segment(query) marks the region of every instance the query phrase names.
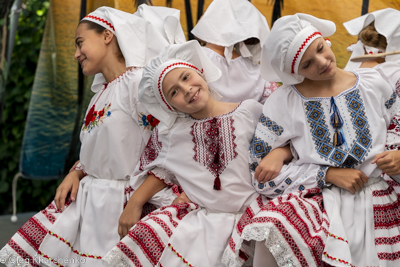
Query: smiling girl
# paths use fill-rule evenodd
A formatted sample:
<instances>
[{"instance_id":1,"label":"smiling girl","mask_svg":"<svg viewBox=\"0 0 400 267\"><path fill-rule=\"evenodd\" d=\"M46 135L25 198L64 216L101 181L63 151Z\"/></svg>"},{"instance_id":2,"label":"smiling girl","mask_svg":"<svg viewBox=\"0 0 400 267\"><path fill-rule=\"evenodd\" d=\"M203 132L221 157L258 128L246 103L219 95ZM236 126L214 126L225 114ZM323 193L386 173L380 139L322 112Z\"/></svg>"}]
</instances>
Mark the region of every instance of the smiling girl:
<instances>
[{"instance_id":1,"label":"smiling girl","mask_svg":"<svg viewBox=\"0 0 400 267\"><path fill-rule=\"evenodd\" d=\"M217 95L207 84L218 79L221 73L204 53L197 41L191 41L181 45L171 45L165 49L145 67L140 86L140 101L160 122L154 131L136 170L135 184L131 184L132 188L140 186L134 193L128 203L123 214L128 213L137 223L120 242L103 259L109 267L119 263L123 266L222 266L222 253L237 222L245 208L258 197L251 183L251 177L248 166L247 153L262 107L256 100L247 100L240 103L227 103L216 101ZM143 204L162 188L173 184L178 182L187 196L193 203L183 203L162 208L153 212L139 221ZM291 157L290 151L285 148L275 150L271 155L276 155L275 161L270 164L271 170L280 171L284 160Z\"/></svg>"},{"instance_id":2,"label":"smiling girl","mask_svg":"<svg viewBox=\"0 0 400 267\"><path fill-rule=\"evenodd\" d=\"M80 162L76 168L68 174L57 190L54 202L33 217L17 232L0 252L0 259L9 266L27 261L27 266L38 266L44 264L51 266L101 266L100 260L120 239L118 232L119 218L132 190L129 186L129 180L150 135L152 129L150 115L138 100L138 85L142 75L142 67L168 43L149 22L137 16L108 7L100 7L81 20L76 30L75 41L75 59L80 63L83 73L88 76L96 75L91 89L95 93L88 107L82 127L80 138L82 144L80 152ZM169 204L176 196L170 194Z\"/></svg>"},{"instance_id":3,"label":"smiling girl","mask_svg":"<svg viewBox=\"0 0 400 267\"><path fill-rule=\"evenodd\" d=\"M226 257L230 258L228 266L238 266L240 249L245 241L256 241L254 266L270 266L272 259L279 266L369 266L399 266L400 245L397 241L400 233L399 213L400 209L397 195L381 176L381 170L372 161L375 155L384 151L387 128L392 117L399 107L399 102L391 87L375 69L364 69L348 72L338 68L334 54L323 37L332 35L336 28L334 23L305 14L297 14L290 16L284 16L276 21L263 47L261 65L263 77L268 80L282 81L283 86L266 101L250 150L250 164L256 166L263 162L269 151L254 148L261 147L272 149L290 141L295 157L293 164L306 170L301 174L292 165L274 179L260 187L257 191L268 197L277 197L272 200L249 207L232 237L233 248L226 249ZM308 183L314 179L315 184ZM274 128L270 123L275 122Z\"/></svg>"}]
</instances>

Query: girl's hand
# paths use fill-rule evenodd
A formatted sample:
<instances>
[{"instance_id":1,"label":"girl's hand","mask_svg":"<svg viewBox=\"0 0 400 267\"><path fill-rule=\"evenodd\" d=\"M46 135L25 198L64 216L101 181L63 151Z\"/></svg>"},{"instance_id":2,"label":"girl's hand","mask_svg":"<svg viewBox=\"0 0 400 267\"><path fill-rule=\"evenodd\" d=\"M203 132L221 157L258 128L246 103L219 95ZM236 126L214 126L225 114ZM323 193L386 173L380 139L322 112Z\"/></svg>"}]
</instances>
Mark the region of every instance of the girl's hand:
<instances>
[{"instance_id":1,"label":"girl's hand","mask_svg":"<svg viewBox=\"0 0 400 267\"><path fill-rule=\"evenodd\" d=\"M293 157L290 150L289 145L274 149L264 157L256 168L254 176L257 181L261 183L264 183L277 177L281 170L284 162L290 161Z\"/></svg>"},{"instance_id":2,"label":"girl's hand","mask_svg":"<svg viewBox=\"0 0 400 267\"><path fill-rule=\"evenodd\" d=\"M129 231L141 218L142 210L143 210L143 206L139 205L127 205L123 211L119 219L118 233L121 239L127 235Z\"/></svg>"},{"instance_id":3,"label":"girl's hand","mask_svg":"<svg viewBox=\"0 0 400 267\"><path fill-rule=\"evenodd\" d=\"M391 176L400 174L400 151L386 151L377 155L376 155L371 163L372 164L376 163L379 169L383 170L381 171Z\"/></svg>"},{"instance_id":4,"label":"girl's hand","mask_svg":"<svg viewBox=\"0 0 400 267\"><path fill-rule=\"evenodd\" d=\"M358 170L349 168L344 168L330 167L326 173L325 181L333 184L339 187L347 190L353 194L358 191L362 190L365 183L367 183L369 178L365 174Z\"/></svg>"},{"instance_id":5,"label":"girl's hand","mask_svg":"<svg viewBox=\"0 0 400 267\"><path fill-rule=\"evenodd\" d=\"M185 193L186 192L182 192L172 203L172 205L184 203L192 203L190 199L189 199Z\"/></svg>"},{"instance_id":6,"label":"girl's hand","mask_svg":"<svg viewBox=\"0 0 400 267\"><path fill-rule=\"evenodd\" d=\"M54 200L56 205L57 209L63 210L64 208L65 201L67 197L68 194L71 193L70 195L71 201L75 201L79 186L80 179L84 176L82 171L75 171L77 170L70 172L64 179L62 183L58 186Z\"/></svg>"}]
</instances>

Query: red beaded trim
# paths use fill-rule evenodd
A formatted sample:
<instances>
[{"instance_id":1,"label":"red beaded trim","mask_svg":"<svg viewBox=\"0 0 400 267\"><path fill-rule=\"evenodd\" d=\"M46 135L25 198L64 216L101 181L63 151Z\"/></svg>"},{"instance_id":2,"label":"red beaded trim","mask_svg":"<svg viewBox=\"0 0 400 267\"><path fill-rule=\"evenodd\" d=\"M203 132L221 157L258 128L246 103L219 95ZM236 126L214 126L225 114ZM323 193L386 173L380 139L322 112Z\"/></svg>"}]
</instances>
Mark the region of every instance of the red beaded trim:
<instances>
[{"instance_id":1,"label":"red beaded trim","mask_svg":"<svg viewBox=\"0 0 400 267\"><path fill-rule=\"evenodd\" d=\"M307 37L306 39L299 48L296 53L292 62L291 71L294 75L294 68L296 61L298 58L301 52L305 47L306 43L310 41L313 37L317 35L321 35L322 36L320 32L314 32L314 33Z\"/></svg>"},{"instance_id":2,"label":"red beaded trim","mask_svg":"<svg viewBox=\"0 0 400 267\"><path fill-rule=\"evenodd\" d=\"M345 242L347 243L349 242L345 239L341 237L339 237L331 233L328 233L328 235L334 238Z\"/></svg>"},{"instance_id":3,"label":"red beaded trim","mask_svg":"<svg viewBox=\"0 0 400 267\"><path fill-rule=\"evenodd\" d=\"M324 252L323 255L332 260L335 261L345 264L349 266L355 267L355 266L346 261L333 257L327 254L327 252Z\"/></svg>"},{"instance_id":4,"label":"red beaded trim","mask_svg":"<svg viewBox=\"0 0 400 267\"><path fill-rule=\"evenodd\" d=\"M191 68L201 73L203 73L203 70L199 70L198 68L193 65L186 63L182 62L178 62L167 66L164 69L161 73L158 80L158 86L159 94L160 94L163 101L171 111L173 111L172 107L168 104L164 97L164 95L161 89L161 81L164 74L167 70L168 69L174 66L181 65L183 65Z\"/></svg>"},{"instance_id":5,"label":"red beaded trim","mask_svg":"<svg viewBox=\"0 0 400 267\"><path fill-rule=\"evenodd\" d=\"M193 265L192 265L186 261L183 257L184 256L182 256L174 249L170 243L168 243L168 247L184 262L187 266L193 267Z\"/></svg>"},{"instance_id":6,"label":"red beaded trim","mask_svg":"<svg viewBox=\"0 0 400 267\"><path fill-rule=\"evenodd\" d=\"M63 267L65 267L53 259L51 258L47 255L43 253L39 250L38 249L38 254L43 257L49 260L58 266Z\"/></svg>"},{"instance_id":7,"label":"red beaded trim","mask_svg":"<svg viewBox=\"0 0 400 267\"><path fill-rule=\"evenodd\" d=\"M74 250L73 245L72 247L71 243L54 233L50 231L49 230L49 234L57 238L69 246L73 252L81 256L91 258L97 259L101 259L103 257L99 256L91 255L82 253L77 250Z\"/></svg>"},{"instance_id":8,"label":"red beaded trim","mask_svg":"<svg viewBox=\"0 0 400 267\"><path fill-rule=\"evenodd\" d=\"M84 17L85 18L83 19L88 18L92 19L97 20L106 24L115 31L115 29L113 25L107 21L99 17L91 15L88 15Z\"/></svg>"}]
</instances>

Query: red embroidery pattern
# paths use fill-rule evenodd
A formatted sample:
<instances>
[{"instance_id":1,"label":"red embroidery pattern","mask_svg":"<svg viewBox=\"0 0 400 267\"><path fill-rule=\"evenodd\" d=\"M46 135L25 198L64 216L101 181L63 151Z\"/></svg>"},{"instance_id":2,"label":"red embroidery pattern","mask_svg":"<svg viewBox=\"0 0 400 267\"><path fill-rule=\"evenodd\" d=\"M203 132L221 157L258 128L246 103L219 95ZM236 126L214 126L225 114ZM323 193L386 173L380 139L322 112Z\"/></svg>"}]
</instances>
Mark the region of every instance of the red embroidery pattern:
<instances>
[{"instance_id":1,"label":"red embroidery pattern","mask_svg":"<svg viewBox=\"0 0 400 267\"><path fill-rule=\"evenodd\" d=\"M156 127L153 131L151 136L140 158L140 166L138 170L143 171L146 166L155 160L158 156L162 148L162 143L158 141L158 130Z\"/></svg>"},{"instance_id":2,"label":"red embroidery pattern","mask_svg":"<svg viewBox=\"0 0 400 267\"><path fill-rule=\"evenodd\" d=\"M373 206L374 210L374 221L375 229L388 229L400 226L400 207L399 200L396 200L395 202L383 205L375 205Z\"/></svg>"},{"instance_id":3,"label":"red embroidery pattern","mask_svg":"<svg viewBox=\"0 0 400 267\"><path fill-rule=\"evenodd\" d=\"M195 153L194 160L204 165L215 177L215 179L218 179L230 161L237 157L235 141L236 137L234 134L233 119L230 117L222 117L220 118L214 118L207 121L194 123L191 127L191 134L193 137L194 148L193 149Z\"/></svg>"},{"instance_id":4,"label":"red embroidery pattern","mask_svg":"<svg viewBox=\"0 0 400 267\"><path fill-rule=\"evenodd\" d=\"M172 231L165 222L161 219L155 216L153 216L149 219L152 220L158 224L159 225L161 229L163 229L165 233L166 233L169 238L171 237L173 233Z\"/></svg>"},{"instance_id":5,"label":"red embroidery pattern","mask_svg":"<svg viewBox=\"0 0 400 267\"><path fill-rule=\"evenodd\" d=\"M393 187L389 185L389 187L387 189L383 190L375 190L372 192L372 196L375 197L382 197L391 195L394 191L394 188Z\"/></svg>"},{"instance_id":6,"label":"red embroidery pattern","mask_svg":"<svg viewBox=\"0 0 400 267\"><path fill-rule=\"evenodd\" d=\"M399 98L400 96L400 79L396 82L395 89L396 87L395 92Z\"/></svg>"},{"instance_id":7,"label":"red embroidery pattern","mask_svg":"<svg viewBox=\"0 0 400 267\"><path fill-rule=\"evenodd\" d=\"M328 252L324 252L323 255L330 259L334 261L336 261L340 262L349 266L355 266L353 265L348 262L338 258L333 257L328 254L326 253Z\"/></svg>"},{"instance_id":8,"label":"red embroidery pattern","mask_svg":"<svg viewBox=\"0 0 400 267\"><path fill-rule=\"evenodd\" d=\"M258 216L251 218L251 222L248 222L248 219L239 221L237 228L240 234L247 223L253 225L269 223L270 222L274 224L277 229L285 239L287 243L302 266L308 266L307 260L302 253L300 248L292 236L286 229L283 223L271 214L276 213L284 218L283 220L291 225L301 237L305 244L309 249L317 266L323 266L322 259L321 261L323 250L325 245L322 237L327 235L327 229L329 225L326 220L317 220L316 217L321 218L324 213L324 209L320 204L322 201L322 196L319 189L314 190L305 190L301 197L296 194L289 194L267 202L259 212L254 211ZM306 218L302 218L298 213L298 208L295 204L300 201L306 202L307 212L312 217ZM309 226L310 220L315 221L312 223L317 223L317 226L313 228L311 232ZM248 208L245 212L248 217L252 216L253 211L250 213ZM320 207L321 209L310 208L309 206ZM314 192L320 192L316 195L313 195ZM318 217L314 212L318 213Z\"/></svg>"},{"instance_id":9,"label":"red embroidery pattern","mask_svg":"<svg viewBox=\"0 0 400 267\"><path fill-rule=\"evenodd\" d=\"M400 243L400 235L395 235L397 236L387 237L383 237L375 238L375 244L378 245L392 245Z\"/></svg>"},{"instance_id":10,"label":"red embroidery pattern","mask_svg":"<svg viewBox=\"0 0 400 267\"><path fill-rule=\"evenodd\" d=\"M10 239L7 244L8 245L22 258L23 258L25 262L29 262L33 267L40 267L40 265L36 263L35 259L33 258L23 249L15 242L11 239Z\"/></svg>"},{"instance_id":11,"label":"red embroidery pattern","mask_svg":"<svg viewBox=\"0 0 400 267\"><path fill-rule=\"evenodd\" d=\"M73 248L72 244L63 238L54 233L50 231L48 233L52 236L56 237L57 238L61 241L63 242L71 248L71 251L78 255L83 256L81 257L86 257L96 259L100 259L103 257L99 256L91 255L87 253L86 254L79 251Z\"/></svg>"},{"instance_id":12,"label":"red embroidery pattern","mask_svg":"<svg viewBox=\"0 0 400 267\"><path fill-rule=\"evenodd\" d=\"M305 47L308 42L315 36L317 35L321 35L322 36L320 32L314 32L314 33L307 37L300 47L299 48L296 53L293 59L291 69L291 73L295 74L294 73L294 68L296 61L298 58L301 52Z\"/></svg>"},{"instance_id":13,"label":"red embroidery pattern","mask_svg":"<svg viewBox=\"0 0 400 267\"><path fill-rule=\"evenodd\" d=\"M33 217L32 217L18 230L18 234L29 244L36 250L38 250L43 240L46 235L48 230L43 226L37 218Z\"/></svg>"},{"instance_id":14,"label":"red embroidery pattern","mask_svg":"<svg viewBox=\"0 0 400 267\"><path fill-rule=\"evenodd\" d=\"M397 252L389 253L379 252L378 255L379 260L383 260L392 261L400 259L400 253L398 250Z\"/></svg>"},{"instance_id":15,"label":"red embroidery pattern","mask_svg":"<svg viewBox=\"0 0 400 267\"><path fill-rule=\"evenodd\" d=\"M139 221L132 230L130 230L128 234L133 241L142 249L143 253L153 266L155 266L159 260L165 248L165 245L154 229L149 225L145 222Z\"/></svg>"},{"instance_id":16,"label":"red embroidery pattern","mask_svg":"<svg viewBox=\"0 0 400 267\"><path fill-rule=\"evenodd\" d=\"M186 261L183 257L184 256L182 256L174 249L170 243L168 243L168 247L184 262L187 266L193 267L193 265L192 265Z\"/></svg>"},{"instance_id":17,"label":"red embroidery pattern","mask_svg":"<svg viewBox=\"0 0 400 267\"><path fill-rule=\"evenodd\" d=\"M171 67L180 65L188 67L193 69L200 73L204 73L203 72L202 68L200 71L196 66L183 62L178 62L167 66L164 69L161 73L158 80L158 87L159 93L163 101L170 110L173 111L173 109L167 102L164 97L164 95L161 89L161 84L164 74L166 75L167 74L166 71Z\"/></svg>"},{"instance_id":18,"label":"red embroidery pattern","mask_svg":"<svg viewBox=\"0 0 400 267\"><path fill-rule=\"evenodd\" d=\"M113 25L109 22L99 17L91 15L88 15L84 17L84 19L87 18L93 19L104 23L109 26L109 27L113 29L114 33L115 31L115 29Z\"/></svg>"},{"instance_id":19,"label":"red embroidery pattern","mask_svg":"<svg viewBox=\"0 0 400 267\"><path fill-rule=\"evenodd\" d=\"M120 241L117 245L117 246L125 255L128 258L133 262L134 266L141 267L143 266L137 256L128 246L121 242Z\"/></svg>"}]
</instances>

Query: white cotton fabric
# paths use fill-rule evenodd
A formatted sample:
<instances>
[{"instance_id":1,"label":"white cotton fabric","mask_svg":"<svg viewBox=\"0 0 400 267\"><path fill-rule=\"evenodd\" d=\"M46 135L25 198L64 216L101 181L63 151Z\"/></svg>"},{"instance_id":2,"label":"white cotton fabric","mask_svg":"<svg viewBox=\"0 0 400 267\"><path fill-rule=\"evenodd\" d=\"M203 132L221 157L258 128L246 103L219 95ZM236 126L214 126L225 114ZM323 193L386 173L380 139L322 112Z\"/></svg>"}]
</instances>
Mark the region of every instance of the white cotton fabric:
<instances>
[{"instance_id":1,"label":"white cotton fabric","mask_svg":"<svg viewBox=\"0 0 400 267\"><path fill-rule=\"evenodd\" d=\"M327 37L331 35L335 32L336 28L335 24L331 21L320 19L307 14L297 13L297 14L282 17L276 21L270 33L267 37L263 45L261 59L261 74L265 80L272 81L281 82L286 85L302 83L304 77L297 74L300 61L303 54L315 38L322 37Z\"/></svg>"},{"instance_id":2,"label":"white cotton fabric","mask_svg":"<svg viewBox=\"0 0 400 267\"><path fill-rule=\"evenodd\" d=\"M133 15L138 16L142 18L152 24L157 31L167 40L169 44L182 43L186 41L186 40L180 21L180 10L176 9L159 6L149 6L145 4L141 4Z\"/></svg>"},{"instance_id":3,"label":"white cotton fabric","mask_svg":"<svg viewBox=\"0 0 400 267\"><path fill-rule=\"evenodd\" d=\"M261 77L259 64L255 65L247 59L241 56L231 60L230 64L228 64L226 58L206 47L202 47L204 52L221 71L223 74L219 80L209 83L208 82L209 87L218 92L222 97L219 101L236 103L248 99L253 99L263 104L270 94L278 88L278 85L274 82L270 82L266 81Z\"/></svg>"},{"instance_id":4,"label":"white cotton fabric","mask_svg":"<svg viewBox=\"0 0 400 267\"><path fill-rule=\"evenodd\" d=\"M144 69L142 79L139 85L139 100L152 115L160 121L158 128L160 134L167 133L175 122L176 118L187 116L181 112L176 111L166 102L165 97L162 91L162 80L168 72L177 67L184 67L189 68L188 64L194 66L194 68L190 67L201 73L206 82L213 82L221 77L221 72L203 52L198 42L194 40L181 44L172 44L167 47L156 57L150 61ZM221 96L211 89L211 95L214 99L219 100ZM180 65L172 67L176 62Z\"/></svg>"},{"instance_id":5,"label":"white cotton fabric","mask_svg":"<svg viewBox=\"0 0 400 267\"><path fill-rule=\"evenodd\" d=\"M170 206L156 211L141 221L145 224L151 226L152 231L156 233L157 238L144 238L137 241L129 234L103 258L107 266L114 266L123 261L128 266L138 266L139 262L143 266L188 266L169 248L169 244L189 263L193 266L204 266L223 267L222 254L229 241L230 236L246 207L256 199L258 195L251 184L251 176L248 170L247 159L248 146L253 137L254 129L263 106L254 100L246 100L231 112L214 118L194 119L190 117L178 118L167 134L157 134L155 129L151 138L153 145L149 149L158 153L148 156L147 161L142 159L135 182L144 179L149 171L153 173L167 184L174 182L180 184L188 197L193 203L193 210L182 219L178 219L176 215L168 216L170 210L178 211L180 207ZM212 123L216 119L219 130L219 145L224 154L224 165L219 176L221 181L221 191L213 190L215 175L211 170L211 162L206 160L209 154L214 155L210 148L209 139L204 129L214 130ZM162 253L158 263L150 262L149 254L143 248L147 245L154 246L154 254ZM160 241L165 247L160 253L157 248ZM136 184L131 184L132 188L136 188Z\"/></svg>"},{"instance_id":6,"label":"white cotton fabric","mask_svg":"<svg viewBox=\"0 0 400 267\"><path fill-rule=\"evenodd\" d=\"M388 52L400 50L400 11L392 8L387 8L381 10L375 11L370 13L343 23L344 26L351 35L358 35L361 31L364 28L374 21L375 28L377 32L386 37L387 45L386 52ZM361 56L365 54L363 42L358 41L350 57L350 59L354 57ZM349 60L344 70L352 70L360 67L361 62L354 62ZM385 56L385 61L395 62L400 63L400 54L391 55Z\"/></svg>"},{"instance_id":7,"label":"white cotton fabric","mask_svg":"<svg viewBox=\"0 0 400 267\"><path fill-rule=\"evenodd\" d=\"M191 32L195 36L199 39L205 42L214 44L225 47L224 55L229 66L232 59L232 52L236 44L236 51L243 57L250 59L255 65L258 64L261 56L261 46L269 32L269 27L265 18L252 3L246 0L213 0L210 4L206 11ZM255 45L246 45L242 42L250 38L257 38L260 42Z\"/></svg>"}]
</instances>

